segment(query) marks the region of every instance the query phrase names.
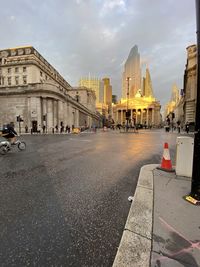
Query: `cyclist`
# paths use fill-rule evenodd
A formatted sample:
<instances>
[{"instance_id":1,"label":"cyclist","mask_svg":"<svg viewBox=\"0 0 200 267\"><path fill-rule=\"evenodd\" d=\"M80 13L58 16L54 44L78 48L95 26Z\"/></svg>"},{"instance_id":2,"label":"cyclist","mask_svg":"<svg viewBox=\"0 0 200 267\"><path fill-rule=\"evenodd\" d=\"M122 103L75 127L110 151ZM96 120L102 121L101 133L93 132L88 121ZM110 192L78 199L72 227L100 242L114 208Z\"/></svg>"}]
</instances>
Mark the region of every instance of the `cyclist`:
<instances>
[{"instance_id":1,"label":"cyclist","mask_svg":"<svg viewBox=\"0 0 200 267\"><path fill-rule=\"evenodd\" d=\"M6 127L5 126L2 132L2 136L6 138L11 144L15 144L16 140L16 136L18 135L16 131L15 131L13 126L11 124L7 124Z\"/></svg>"}]
</instances>

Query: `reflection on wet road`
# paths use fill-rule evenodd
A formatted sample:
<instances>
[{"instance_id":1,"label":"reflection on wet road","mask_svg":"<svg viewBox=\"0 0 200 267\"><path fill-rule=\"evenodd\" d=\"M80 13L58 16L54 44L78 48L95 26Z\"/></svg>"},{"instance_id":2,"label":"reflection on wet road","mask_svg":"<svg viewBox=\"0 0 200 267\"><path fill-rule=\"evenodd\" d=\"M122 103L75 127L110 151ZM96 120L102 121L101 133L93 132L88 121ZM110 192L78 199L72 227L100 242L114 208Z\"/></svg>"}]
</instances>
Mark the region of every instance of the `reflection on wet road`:
<instances>
[{"instance_id":1,"label":"reflection on wet road","mask_svg":"<svg viewBox=\"0 0 200 267\"><path fill-rule=\"evenodd\" d=\"M164 141L169 143L172 160L174 164L176 134L165 133L161 130L151 132L144 131L137 134L123 134L111 132L92 134L71 135L25 136L24 138L27 143L27 150L23 152L12 151L5 156L0 156L0 233L1 237L0 254L0 263L4 266L111 266L119 244L130 206L128 196L133 195L141 165L161 162Z\"/></svg>"}]
</instances>

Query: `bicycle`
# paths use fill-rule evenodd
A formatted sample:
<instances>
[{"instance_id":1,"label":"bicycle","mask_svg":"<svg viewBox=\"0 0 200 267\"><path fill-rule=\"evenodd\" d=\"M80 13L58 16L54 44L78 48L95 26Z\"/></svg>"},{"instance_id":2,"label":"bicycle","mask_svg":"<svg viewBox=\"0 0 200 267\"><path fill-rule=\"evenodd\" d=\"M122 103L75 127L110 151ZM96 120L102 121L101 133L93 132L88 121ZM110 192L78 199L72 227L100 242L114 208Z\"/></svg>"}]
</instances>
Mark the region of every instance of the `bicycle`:
<instances>
[{"instance_id":1,"label":"bicycle","mask_svg":"<svg viewBox=\"0 0 200 267\"><path fill-rule=\"evenodd\" d=\"M6 140L0 141L0 154L4 155L8 152L10 151L13 146L17 146L20 151L22 151L26 149L26 143L23 141L17 140L16 142L12 143L11 143L5 139Z\"/></svg>"}]
</instances>

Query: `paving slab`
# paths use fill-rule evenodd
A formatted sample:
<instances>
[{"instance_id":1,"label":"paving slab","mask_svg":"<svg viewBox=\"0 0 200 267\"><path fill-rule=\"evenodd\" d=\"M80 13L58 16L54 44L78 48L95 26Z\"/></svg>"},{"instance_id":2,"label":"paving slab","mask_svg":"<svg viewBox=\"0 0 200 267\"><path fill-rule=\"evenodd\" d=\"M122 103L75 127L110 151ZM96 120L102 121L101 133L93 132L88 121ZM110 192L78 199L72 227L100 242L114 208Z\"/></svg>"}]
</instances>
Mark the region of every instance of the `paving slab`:
<instances>
[{"instance_id":1,"label":"paving slab","mask_svg":"<svg viewBox=\"0 0 200 267\"><path fill-rule=\"evenodd\" d=\"M153 237L153 251L151 263L151 266L166 266L171 267L186 266L195 267L200 266L200 210L198 206L193 206L182 198L190 192L191 183L191 179L189 178L177 176L175 174L166 174L165 172L154 170L154 214Z\"/></svg>"},{"instance_id":2,"label":"paving slab","mask_svg":"<svg viewBox=\"0 0 200 267\"><path fill-rule=\"evenodd\" d=\"M113 267L144 267L149 266L149 262L151 247L151 240L145 238L137 234L131 232L127 230L125 230L123 234L123 237L120 244L119 251L114 262Z\"/></svg>"}]
</instances>

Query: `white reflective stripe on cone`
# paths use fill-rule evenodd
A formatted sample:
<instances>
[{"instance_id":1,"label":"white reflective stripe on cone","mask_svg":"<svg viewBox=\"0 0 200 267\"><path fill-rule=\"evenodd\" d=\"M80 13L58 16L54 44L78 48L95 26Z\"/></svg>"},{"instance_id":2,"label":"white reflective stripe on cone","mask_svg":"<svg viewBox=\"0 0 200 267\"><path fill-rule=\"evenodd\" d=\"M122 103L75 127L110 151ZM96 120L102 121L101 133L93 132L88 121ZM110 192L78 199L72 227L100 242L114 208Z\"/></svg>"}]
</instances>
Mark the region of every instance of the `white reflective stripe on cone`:
<instances>
[{"instance_id":1,"label":"white reflective stripe on cone","mask_svg":"<svg viewBox=\"0 0 200 267\"><path fill-rule=\"evenodd\" d=\"M170 158L169 149L164 149L163 156L164 159L166 160L170 160Z\"/></svg>"}]
</instances>

